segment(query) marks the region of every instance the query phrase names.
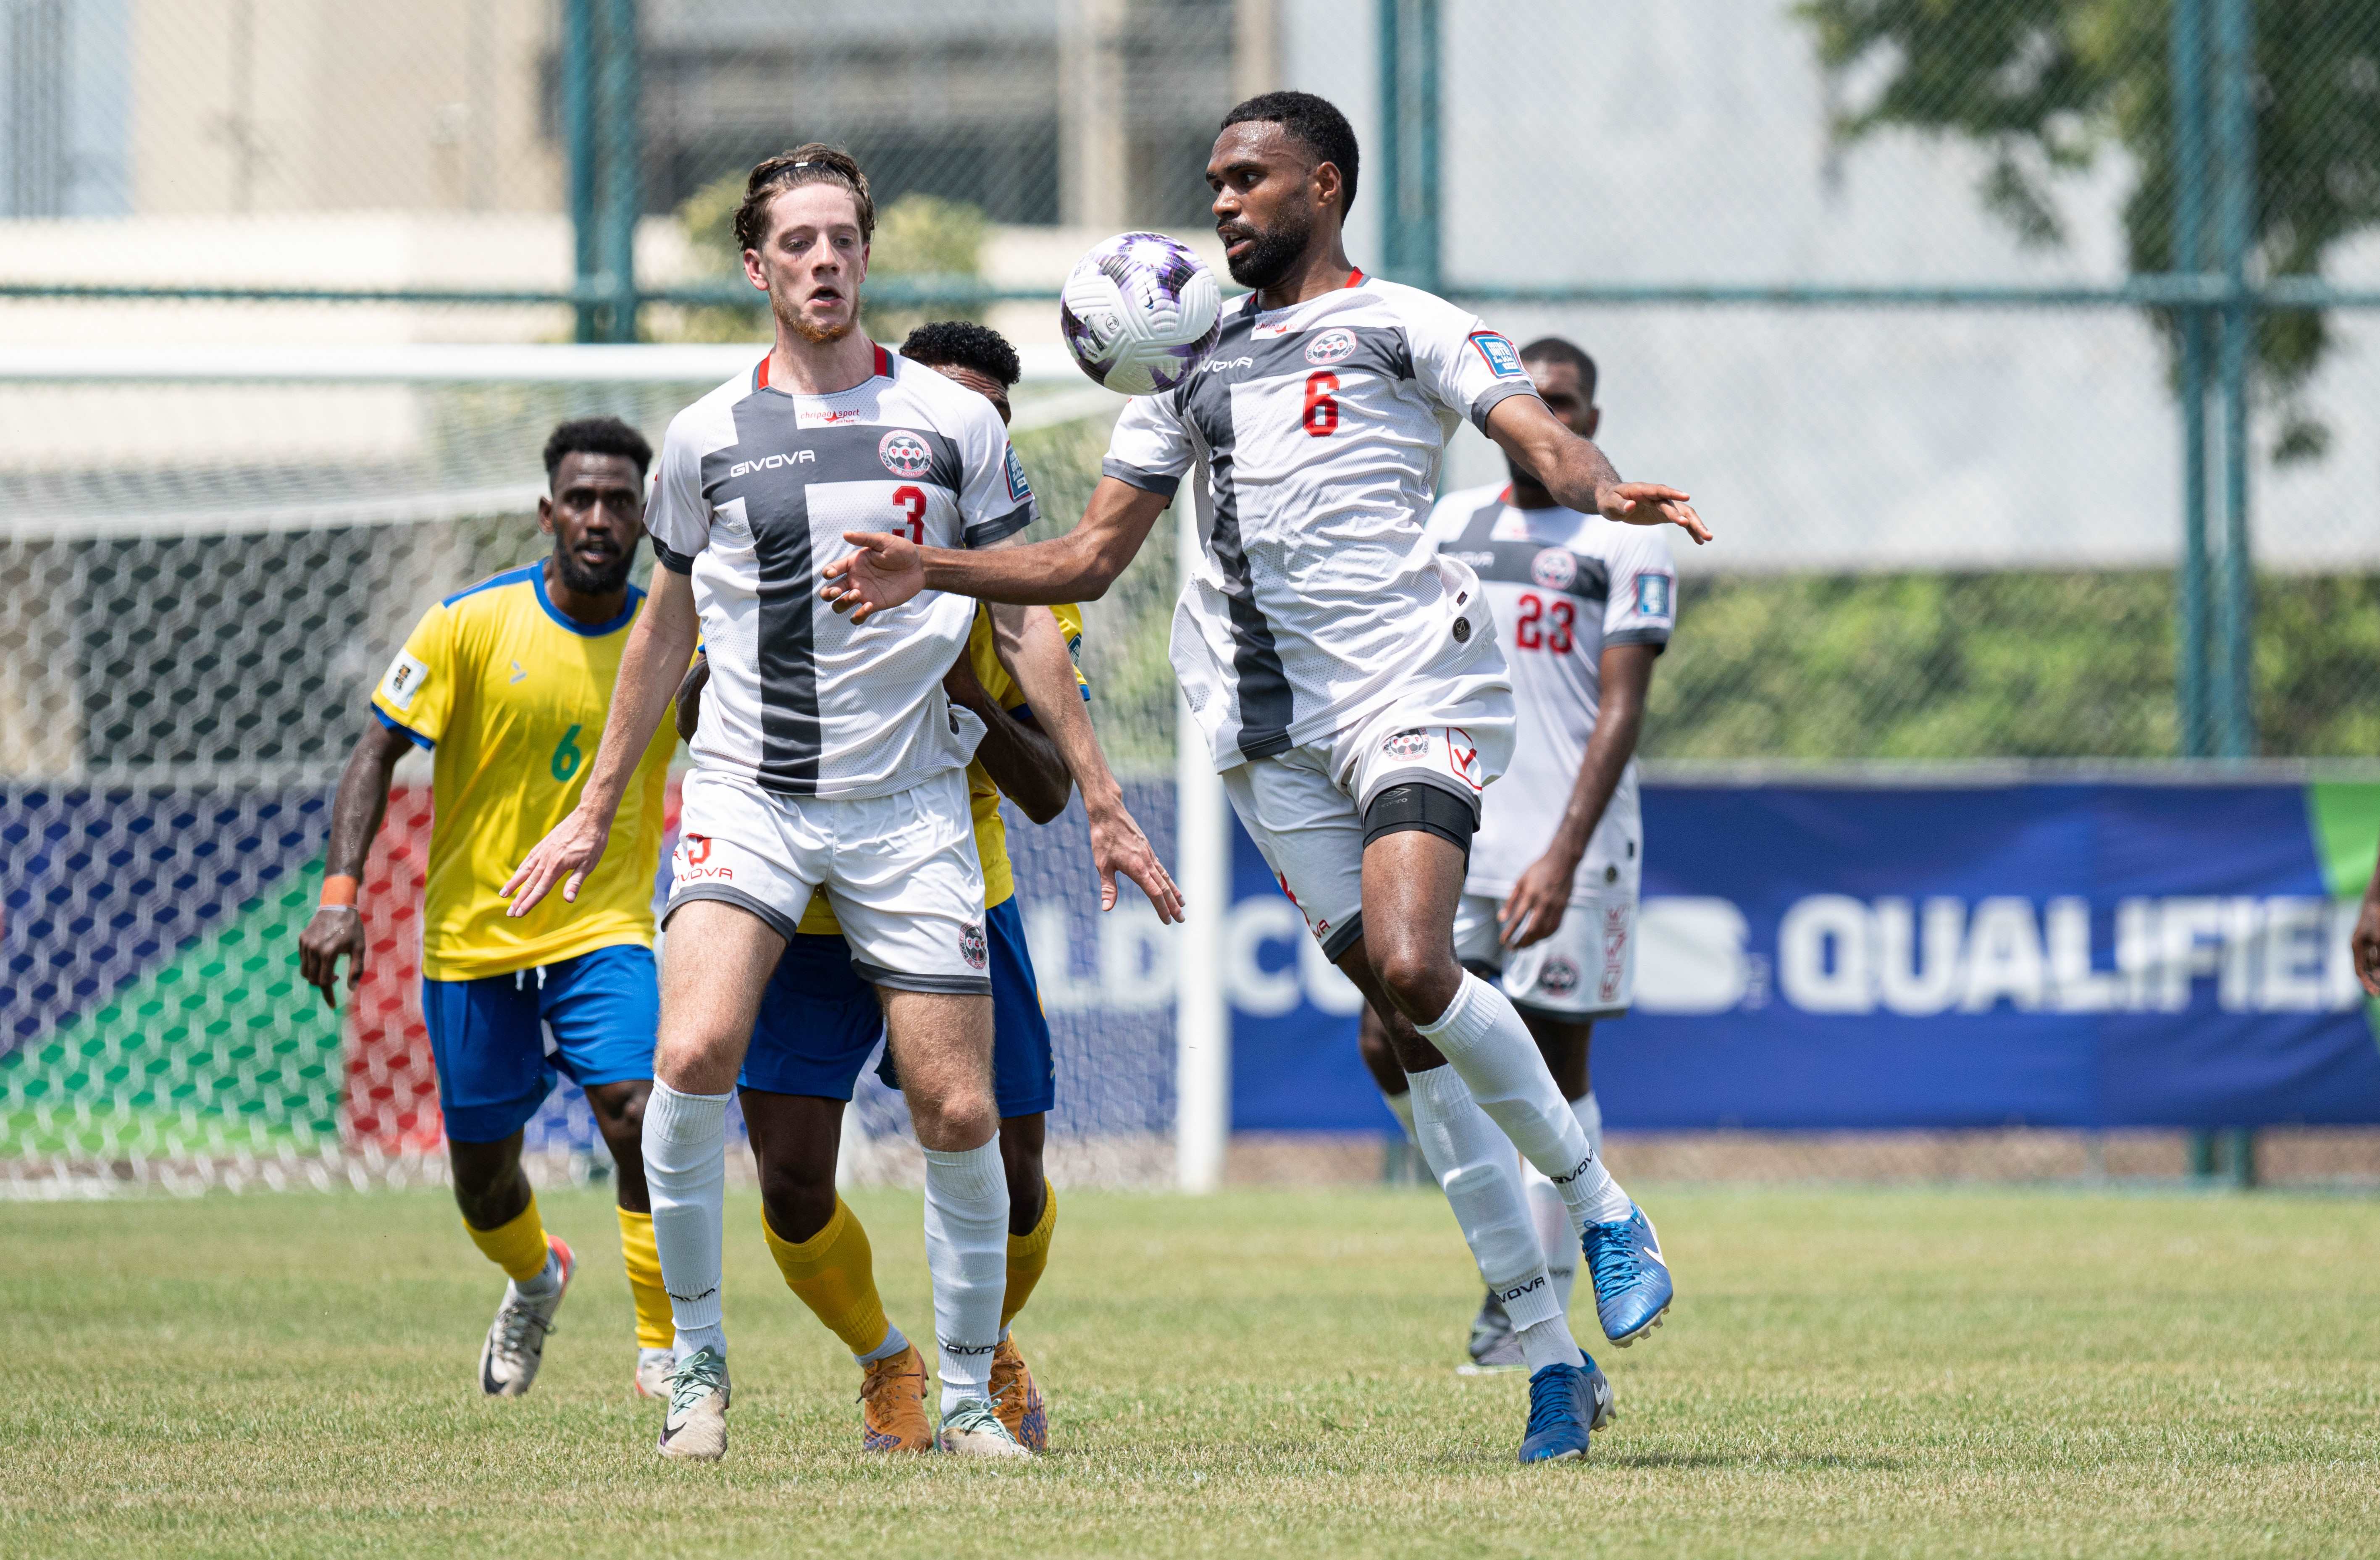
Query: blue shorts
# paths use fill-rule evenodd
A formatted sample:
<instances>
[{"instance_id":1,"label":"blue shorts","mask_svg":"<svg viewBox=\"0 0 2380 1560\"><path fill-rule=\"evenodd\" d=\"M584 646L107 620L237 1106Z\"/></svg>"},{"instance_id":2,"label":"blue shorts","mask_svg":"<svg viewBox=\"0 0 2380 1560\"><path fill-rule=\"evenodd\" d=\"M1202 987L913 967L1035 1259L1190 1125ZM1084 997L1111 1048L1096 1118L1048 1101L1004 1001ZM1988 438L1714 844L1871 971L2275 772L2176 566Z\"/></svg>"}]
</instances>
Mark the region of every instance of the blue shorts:
<instances>
[{"instance_id":1,"label":"blue shorts","mask_svg":"<svg viewBox=\"0 0 2380 1560\"><path fill-rule=\"evenodd\" d=\"M791 939L763 998L738 1086L766 1092L850 1100L859 1073L882 1035L882 1017L874 988L852 970L849 947L840 936L798 935ZM1040 1002L1017 901L1012 897L989 910L986 918L995 1025L993 1064L996 1107L1002 1118L1046 1113L1055 1104L1051 1034ZM888 1051L878 1070L887 1085L898 1088Z\"/></svg>"},{"instance_id":2,"label":"blue shorts","mask_svg":"<svg viewBox=\"0 0 2380 1560\"><path fill-rule=\"evenodd\" d=\"M556 1083L557 1069L582 1087L651 1078L659 1006L653 950L638 945L615 945L530 970L466 981L423 980L423 1009L434 1058L441 1107L448 1139L469 1143L500 1142L523 1129Z\"/></svg>"}]
</instances>

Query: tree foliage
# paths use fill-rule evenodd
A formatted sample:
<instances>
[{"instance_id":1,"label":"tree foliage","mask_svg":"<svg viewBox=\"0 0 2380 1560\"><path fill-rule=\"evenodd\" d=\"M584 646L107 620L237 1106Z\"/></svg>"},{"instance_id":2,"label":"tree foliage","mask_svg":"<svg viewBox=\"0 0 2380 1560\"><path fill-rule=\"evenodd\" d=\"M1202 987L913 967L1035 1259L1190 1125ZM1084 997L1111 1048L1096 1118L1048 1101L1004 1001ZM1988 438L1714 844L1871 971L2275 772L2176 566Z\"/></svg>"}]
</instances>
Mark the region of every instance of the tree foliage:
<instances>
[{"instance_id":1,"label":"tree foliage","mask_svg":"<svg viewBox=\"0 0 2380 1560\"><path fill-rule=\"evenodd\" d=\"M1798 10L1815 30L1822 62L1844 81L1878 83L1837 119L1836 135L1852 140L1894 127L1956 135L1985 148L1992 158L1980 192L1986 206L2030 243L2057 243L2064 236L2052 182L2120 149L2138 173L2123 215L2131 268L2139 274L2173 269L2176 210L2169 0L1803 0ZM2380 5L2371 0L2254 0L2253 82L2256 203L2252 271L2264 276L2315 274L2338 244L2380 221ZM2319 453L2324 436L2298 402L2304 384L2332 343L2324 316L2310 310L2262 315L2256 354L2264 388L2283 411L2282 456ZM2202 264L2216 268L2216 202L2209 182ZM2216 91L2209 16L2208 91Z\"/></svg>"}]
</instances>

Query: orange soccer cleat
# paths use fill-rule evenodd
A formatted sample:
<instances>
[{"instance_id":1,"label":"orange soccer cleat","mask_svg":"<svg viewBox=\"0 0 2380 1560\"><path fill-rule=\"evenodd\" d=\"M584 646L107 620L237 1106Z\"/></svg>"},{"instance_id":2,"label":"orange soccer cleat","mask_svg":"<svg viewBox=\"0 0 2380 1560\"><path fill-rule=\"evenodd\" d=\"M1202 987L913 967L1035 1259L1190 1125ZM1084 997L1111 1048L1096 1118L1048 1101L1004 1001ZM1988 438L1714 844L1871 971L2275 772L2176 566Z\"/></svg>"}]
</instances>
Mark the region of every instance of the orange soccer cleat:
<instances>
[{"instance_id":1,"label":"orange soccer cleat","mask_svg":"<svg viewBox=\"0 0 2380 1560\"><path fill-rule=\"evenodd\" d=\"M1048 1429L1046 1408L1030 1372L1012 1336L1003 1336L995 1349L990 1384L997 1416L1018 1444L1037 1454L1046 1450Z\"/></svg>"},{"instance_id":2,"label":"orange soccer cleat","mask_svg":"<svg viewBox=\"0 0 2380 1560\"><path fill-rule=\"evenodd\" d=\"M863 1411L862 1431L864 1449L872 1452L926 1452L934 1449L934 1433L926 1411L927 1375L917 1351L912 1346L867 1365L859 1399Z\"/></svg>"}]
</instances>

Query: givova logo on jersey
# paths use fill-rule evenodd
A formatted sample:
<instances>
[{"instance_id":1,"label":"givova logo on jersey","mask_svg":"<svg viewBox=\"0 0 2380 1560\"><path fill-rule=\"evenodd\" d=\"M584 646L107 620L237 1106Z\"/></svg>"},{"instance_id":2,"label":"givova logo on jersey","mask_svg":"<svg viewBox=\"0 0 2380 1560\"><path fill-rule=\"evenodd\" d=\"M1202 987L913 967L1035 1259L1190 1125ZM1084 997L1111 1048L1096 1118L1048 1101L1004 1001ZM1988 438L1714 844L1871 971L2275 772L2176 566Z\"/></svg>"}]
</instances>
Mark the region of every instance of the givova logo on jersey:
<instances>
[{"instance_id":1,"label":"givova logo on jersey","mask_svg":"<svg viewBox=\"0 0 2380 1560\"><path fill-rule=\"evenodd\" d=\"M886 433L880 441L878 453L882 465L896 477L914 478L923 477L931 466L931 450L921 437L905 429L894 429Z\"/></svg>"}]
</instances>

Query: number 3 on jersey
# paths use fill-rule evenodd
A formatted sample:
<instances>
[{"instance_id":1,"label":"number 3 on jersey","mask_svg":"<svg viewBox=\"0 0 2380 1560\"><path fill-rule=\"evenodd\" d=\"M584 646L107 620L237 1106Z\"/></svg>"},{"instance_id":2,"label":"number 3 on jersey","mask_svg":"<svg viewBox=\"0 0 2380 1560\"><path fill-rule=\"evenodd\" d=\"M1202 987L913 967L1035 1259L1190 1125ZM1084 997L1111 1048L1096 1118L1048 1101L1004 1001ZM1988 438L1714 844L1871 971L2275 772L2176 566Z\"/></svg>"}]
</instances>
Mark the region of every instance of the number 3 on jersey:
<instances>
[{"instance_id":1,"label":"number 3 on jersey","mask_svg":"<svg viewBox=\"0 0 2380 1560\"><path fill-rule=\"evenodd\" d=\"M922 517L929 501L922 490L915 485L905 485L895 490L892 496L892 502L905 513L908 536L912 542L920 545L924 543Z\"/></svg>"},{"instance_id":2,"label":"number 3 on jersey","mask_svg":"<svg viewBox=\"0 0 2380 1560\"><path fill-rule=\"evenodd\" d=\"M1319 438L1330 436L1337 431L1340 422L1340 409L1334 395L1341 386L1339 377L1330 371L1318 371L1308 374L1301 425L1308 436Z\"/></svg>"},{"instance_id":3,"label":"number 3 on jersey","mask_svg":"<svg viewBox=\"0 0 2380 1560\"><path fill-rule=\"evenodd\" d=\"M1526 650L1544 650L1555 654L1568 654L1574 647L1574 609L1569 599L1556 598L1548 612L1547 603L1535 593L1524 592L1519 599L1519 611L1514 626L1516 647Z\"/></svg>"}]
</instances>

